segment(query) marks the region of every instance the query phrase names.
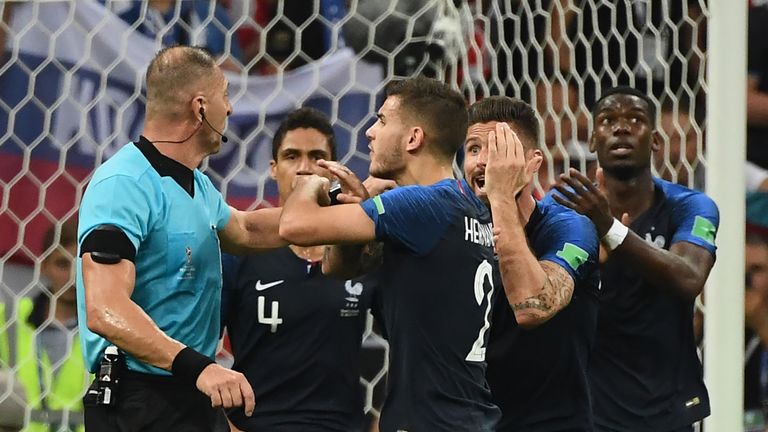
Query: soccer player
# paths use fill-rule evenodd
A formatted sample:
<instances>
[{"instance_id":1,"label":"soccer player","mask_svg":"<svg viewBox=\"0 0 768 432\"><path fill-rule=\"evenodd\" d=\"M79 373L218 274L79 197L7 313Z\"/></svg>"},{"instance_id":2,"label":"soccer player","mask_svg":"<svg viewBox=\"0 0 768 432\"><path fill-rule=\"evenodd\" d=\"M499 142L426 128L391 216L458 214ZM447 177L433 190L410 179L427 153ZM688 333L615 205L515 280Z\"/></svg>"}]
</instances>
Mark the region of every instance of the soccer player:
<instances>
[{"instance_id":1,"label":"soccer player","mask_svg":"<svg viewBox=\"0 0 768 432\"><path fill-rule=\"evenodd\" d=\"M557 201L589 217L595 224L603 249L610 255L600 271L602 283L596 343L590 362L589 376L594 403L596 431L692 431L692 424L709 415L709 400L695 346L693 327L694 300L701 292L715 259L715 238L719 220L717 206L705 194L653 177L651 171L651 155L660 147L660 137L654 128L656 115L654 105L644 93L628 87L618 87L606 91L595 105L593 115L594 127L590 142L603 170L600 189L577 171L571 169L570 176L562 175L557 190L562 196L552 195Z\"/></svg>"},{"instance_id":2,"label":"soccer player","mask_svg":"<svg viewBox=\"0 0 768 432\"><path fill-rule=\"evenodd\" d=\"M177 46L161 50L151 62L146 75L147 98L145 126L139 141L127 144L95 171L81 203L78 232L77 297L80 332L84 356L89 370L107 376L96 379L86 395L85 420L87 430L208 431L227 424L221 408L244 405L248 415L254 408L254 394L244 375L214 364L213 358L219 338L221 285L221 265L219 243L229 253L285 245L277 232L280 209L265 209L244 213L228 207L209 179L196 168L207 155L217 152L223 139L221 133L232 110L227 93L228 82L212 57L200 48ZM98 367L109 344L116 345L125 356L126 370L121 373ZM118 392L113 394L109 385L121 374Z\"/></svg>"},{"instance_id":3,"label":"soccer player","mask_svg":"<svg viewBox=\"0 0 768 432\"><path fill-rule=\"evenodd\" d=\"M337 280L323 275L320 268L324 246L290 246L246 257L225 267L226 276L223 294L224 320L232 344L235 370L243 373L252 385L258 401L252 417L245 416L243 409L229 410L228 417L242 431L353 431L362 429L363 411L362 388L360 382L361 342L374 285L374 279ZM292 191L295 177L316 174L331 179L330 171L317 165L319 160L334 161L336 146L334 132L327 118L319 111L309 108L302 108L288 115L275 134L272 146L271 176L277 183L280 205L284 203Z\"/></svg>"},{"instance_id":4,"label":"soccer player","mask_svg":"<svg viewBox=\"0 0 768 432\"><path fill-rule=\"evenodd\" d=\"M536 112L524 101L496 95L477 102L469 108L469 127L465 144L464 175L479 198L490 205L494 228L498 233L496 248L498 257L494 285L502 293L495 304L487 354L488 367L487 376L494 400L503 412L497 431L591 431L593 427L592 413L587 377L587 367L596 327L598 300L598 240L594 226L589 219L550 200L538 202L532 196L532 179L543 158L538 148L540 125Z\"/></svg>"},{"instance_id":5,"label":"soccer player","mask_svg":"<svg viewBox=\"0 0 768 432\"><path fill-rule=\"evenodd\" d=\"M384 432L407 431L493 431L500 412L492 402L485 378L485 352L493 294L492 275L492 232L489 212L464 181L453 179L452 161L466 134L467 114L463 97L443 83L419 77L393 83L387 87L387 97L377 114L378 120L366 133L370 141L370 175L395 180L399 187L358 204L345 204L321 208L328 200L328 179L316 176L300 178L297 186L285 204L280 223L280 234L293 244L360 244L378 240L383 242L383 263L380 269L380 292L383 323L390 345L388 392L383 408L380 429Z\"/></svg>"}]
</instances>

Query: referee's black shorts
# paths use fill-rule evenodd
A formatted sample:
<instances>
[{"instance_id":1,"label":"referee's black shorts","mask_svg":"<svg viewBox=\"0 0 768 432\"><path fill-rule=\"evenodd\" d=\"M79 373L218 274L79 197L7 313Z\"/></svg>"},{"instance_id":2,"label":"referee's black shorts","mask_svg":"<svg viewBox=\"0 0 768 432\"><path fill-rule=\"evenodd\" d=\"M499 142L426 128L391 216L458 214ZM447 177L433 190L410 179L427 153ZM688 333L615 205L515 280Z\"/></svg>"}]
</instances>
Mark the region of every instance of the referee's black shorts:
<instances>
[{"instance_id":1,"label":"referee's black shorts","mask_svg":"<svg viewBox=\"0 0 768 432\"><path fill-rule=\"evenodd\" d=\"M86 432L114 431L119 432L170 432L223 432L230 431L223 409L212 409L210 399L197 389L178 382L173 377L152 375L128 371L123 372L116 404L112 406L96 405L86 403L84 407Z\"/></svg>"}]
</instances>

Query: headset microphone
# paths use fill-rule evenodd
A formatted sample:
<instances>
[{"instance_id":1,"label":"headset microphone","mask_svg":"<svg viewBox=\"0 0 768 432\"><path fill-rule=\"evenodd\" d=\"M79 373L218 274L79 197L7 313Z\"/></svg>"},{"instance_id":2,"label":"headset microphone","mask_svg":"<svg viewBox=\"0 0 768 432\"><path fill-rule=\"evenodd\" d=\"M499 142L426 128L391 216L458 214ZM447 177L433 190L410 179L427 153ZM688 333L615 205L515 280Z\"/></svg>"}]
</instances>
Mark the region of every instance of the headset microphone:
<instances>
[{"instance_id":1,"label":"headset microphone","mask_svg":"<svg viewBox=\"0 0 768 432\"><path fill-rule=\"evenodd\" d=\"M200 114L202 119L208 126L212 130L216 133L221 136L221 139L223 143L224 143L228 142L228 138L219 131L212 126L208 121L205 116L205 112L204 108L201 107L199 111Z\"/></svg>"}]
</instances>

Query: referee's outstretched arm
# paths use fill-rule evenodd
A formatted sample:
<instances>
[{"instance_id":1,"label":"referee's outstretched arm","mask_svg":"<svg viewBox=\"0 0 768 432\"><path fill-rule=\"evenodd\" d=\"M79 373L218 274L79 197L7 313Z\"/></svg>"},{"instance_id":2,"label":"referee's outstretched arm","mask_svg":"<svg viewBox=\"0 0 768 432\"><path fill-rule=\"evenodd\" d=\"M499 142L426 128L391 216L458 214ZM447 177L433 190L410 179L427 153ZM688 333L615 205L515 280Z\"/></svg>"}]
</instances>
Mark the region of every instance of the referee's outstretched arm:
<instances>
[{"instance_id":1,"label":"referee's outstretched arm","mask_svg":"<svg viewBox=\"0 0 768 432\"><path fill-rule=\"evenodd\" d=\"M124 259L115 264L103 264L95 262L89 252L82 255L82 268L88 328L106 339L138 360L196 381L197 388L211 398L211 402L214 407L222 406L226 408L244 406L246 414L250 415L254 409L255 397L250 385L242 374L222 367L208 360L204 362L182 344L166 335L155 323L130 297L135 287L135 265L130 260Z\"/></svg>"},{"instance_id":2,"label":"referee's outstretched arm","mask_svg":"<svg viewBox=\"0 0 768 432\"><path fill-rule=\"evenodd\" d=\"M231 216L223 229L218 232L221 243L222 250L227 253L239 255L287 246L289 243L280 236L278 232L279 224L282 208L264 208L251 211L240 211L230 206Z\"/></svg>"}]
</instances>

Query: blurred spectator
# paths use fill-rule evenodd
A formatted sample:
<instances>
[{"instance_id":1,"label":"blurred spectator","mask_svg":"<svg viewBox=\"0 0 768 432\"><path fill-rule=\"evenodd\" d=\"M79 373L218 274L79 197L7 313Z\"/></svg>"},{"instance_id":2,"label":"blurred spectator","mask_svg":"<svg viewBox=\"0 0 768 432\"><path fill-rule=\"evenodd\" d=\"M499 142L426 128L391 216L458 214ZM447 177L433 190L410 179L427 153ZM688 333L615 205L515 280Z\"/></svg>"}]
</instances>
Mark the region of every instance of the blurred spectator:
<instances>
[{"instance_id":1,"label":"blurred spectator","mask_svg":"<svg viewBox=\"0 0 768 432\"><path fill-rule=\"evenodd\" d=\"M491 82L491 93L499 92L518 97L534 105L544 121L544 138L547 146L551 148L559 143L567 143L577 138L585 141L588 124L588 118L577 109L579 99L576 86L568 86L567 73L560 80L555 74L555 63L552 59L554 53L546 51L552 49L551 40L559 40L561 33L557 31L563 16L557 12L549 14L556 3L551 0L542 0L534 2L519 0L504 1L500 0L493 0L487 2L487 15L490 20L490 46L496 59L498 80ZM564 149L553 149L556 157ZM581 130L582 134L576 135L572 130ZM548 26L551 21L552 33L548 33ZM568 18L573 19L572 13Z\"/></svg>"},{"instance_id":2,"label":"blurred spectator","mask_svg":"<svg viewBox=\"0 0 768 432\"><path fill-rule=\"evenodd\" d=\"M697 116L689 111L689 106L684 100L674 105L669 98L662 104L659 125L663 145L661 149L654 153L654 163L659 176L667 180L698 190L703 190L704 184L704 167L700 163L699 155L704 153L704 137L701 129L697 132L696 125L703 124L703 116Z\"/></svg>"},{"instance_id":3,"label":"blurred spectator","mask_svg":"<svg viewBox=\"0 0 768 432\"><path fill-rule=\"evenodd\" d=\"M233 19L238 20L243 14L247 14L251 20L239 27L237 34L243 53L243 63L247 64L254 59L256 62L255 68L250 72L262 75L270 75L282 70L290 70L320 58L328 52L332 51L344 44L341 32L336 24L346 15L345 0L291 0L289 4L283 0L236 0L240 2L233 10Z\"/></svg>"},{"instance_id":4,"label":"blurred spectator","mask_svg":"<svg viewBox=\"0 0 768 432\"><path fill-rule=\"evenodd\" d=\"M11 371L0 368L0 432L20 432L24 426L25 408L24 402L25 398L24 390L18 380L14 379Z\"/></svg>"},{"instance_id":5,"label":"blurred spectator","mask_svg":"<svg viewBox=\"0 0 768 432\"><path fill-rule=\"evenodd\" d=\"M238 70L242 57L227 11L218 2L207 1L160 0L149 0L145 1L115 2L106 1L112 10L130 25L137 25L136 30L149 37L160 40L165 47L176 44L200 46L205 48L220 60L222 67L229 70Z\"/></svg>"},{"instance_id":6,"label":"blurred spectator","mask_svg":"<svg viewBox=\"0 0 768 432\"><path fill-rule=\"evenodd\" d=\"M546 119L548 136L555 128L555 119L563 118L560 130L562 134L561 142L569 140L574 134L582 140L586 138L588 127L587 114L582 110L591 108L598 96L598 89L621 85L630 85L652 95L661 102L671 95L695 109L695 100L700 89L700 59L695 50L701 50L704 38L703 15L699 0L691 0L670 2L662 0L597 2L593 0L557 0L552 2L550 44L546 46L547 63L551 63L556 75L548 77L552 82L538 87L538 98L551 104L550 119Z\"/></svg>"},{"instance_id":7,"label":"blurred spectator","mask_svg":"<svg viewBox=\"0 0 768 432\"><path fill-rule=\"evenodd\" d=\"M745 411L744 426L746 432L765 430L768 405L768 193L761 192L747 195L747 233L745 251L745 338L746 342L745 359L744 407Z\"/></svg>"},{"instance_id":8,"label":"blurred spectator","mask_svg":"<svg viewBox=\"0 0 768 432\"><path fill-rule=\"evenodd\" d=\"M747 120L748 124L747 135L747 160L763 168L768 170L768 36L765 31L768 26L768 0L751 0L749 11L748 36Z\"/></svg>"},{"instance_id":9,"label":"blurred spectator","mask_svg":"<svg viewBox=\"0 0 768 432\"><path fill-rule=\"evenodd\" d=\"M758 166L755 164L748 161L745 164L746 190L747 192L762 191L768 192L768 170Z\"/></svg>"},{"instance_id":10,"label":"blurred spectator","mask_svg":"<svg viewBox=\"0 0 768 432\"><path fill-rule=\"evenodd\" d=\"M350 11L350 19L344 24L344 35L348 44L367 60L382 64L387 74L402 77L409 77L417 73L428 76L433 76L443 68L442 59L457 57L466 30L471 31L467 26L471 26L471 19L467 14L470 24L462 25L462 14L457 6L462 2L438 2L426 0L399 1L359 0Z\"/></svg>"},{"instance_id":11,"label":"blurred spectator","mask_svg":"<svg viewBox=\"0 0 768 432\"><path fill-rule=\"evenodd\" d=\"M82 397L89 381L89 375L85 368L77 330L76 293L74 286L73 262L77 249L76 224L73 219L62 224L60 231L54 226L45 233L43 248L47 254L41 263L41 273L47 283L46 287L33 298L23 297L13 304L0 305L0 322L8 326L8 330L0 335L0 358L3 364L16 368L17 378L25 389L26 403L32 410L31 423L26 430L34 432L49 430L47 424L51 425L51 430L82 430Z\"/></svg>"}]
</instances>

